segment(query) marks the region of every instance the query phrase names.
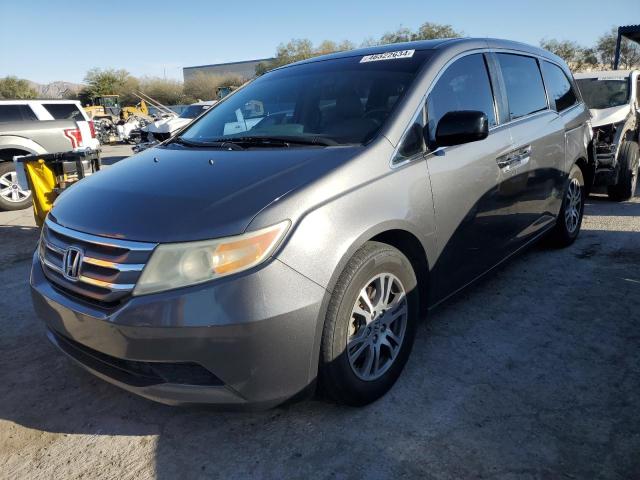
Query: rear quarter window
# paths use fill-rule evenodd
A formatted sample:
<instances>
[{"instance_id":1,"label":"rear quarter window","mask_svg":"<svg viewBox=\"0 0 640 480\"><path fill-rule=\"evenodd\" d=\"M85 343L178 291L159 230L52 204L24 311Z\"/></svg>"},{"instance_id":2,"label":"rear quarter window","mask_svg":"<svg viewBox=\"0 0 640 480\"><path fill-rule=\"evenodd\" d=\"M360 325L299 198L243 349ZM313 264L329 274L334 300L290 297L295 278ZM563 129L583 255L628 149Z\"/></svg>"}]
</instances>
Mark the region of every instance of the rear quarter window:
<instances>
[{"instance_id":1,"label":"rear quarter window","mask_svg":"<svg viewBox=\"0 0 640 480\"><path fill-rule=\"evenodd\" d=\"M30 121L37 120L36 116L32 109L27 105L0 105L0 122L13 122Z\"/></svg>"},{"instance_id":2,"label":"rear quarter window","mask_svg":"<svg viewBox=\"0 0 640 480\"><path fill-rule=\"evenodd\" d=\"M556 111L560 112L569 108L577 103L577 98L570 81L564 71L559 67L546 61L542 61L542 68L548 93L552 104Z\"/></svg>"},{"instance_id":3,"label":"rear quarter window","mask_svg":"<svg viewBox=\"0 0 640 480\"><path fill-rule=\"evenodd\" d=\"M505 85L510 115L511 119L515 119L543 110L547 109L547 101L544 86L536 58L523 55L498 53L497 55Z\"/></svg>"},{"instance_id":4,"label":"rear quarter window","mask_svg":"<svg viewBox=\"0 0 640 480\"><path fill-rule=\"evenodd\" d=\"M70 119L76 121L85 121L83 114L75 104L44 103L43 106L52 116L56 120Z\"/></svg>"}]
</instances>

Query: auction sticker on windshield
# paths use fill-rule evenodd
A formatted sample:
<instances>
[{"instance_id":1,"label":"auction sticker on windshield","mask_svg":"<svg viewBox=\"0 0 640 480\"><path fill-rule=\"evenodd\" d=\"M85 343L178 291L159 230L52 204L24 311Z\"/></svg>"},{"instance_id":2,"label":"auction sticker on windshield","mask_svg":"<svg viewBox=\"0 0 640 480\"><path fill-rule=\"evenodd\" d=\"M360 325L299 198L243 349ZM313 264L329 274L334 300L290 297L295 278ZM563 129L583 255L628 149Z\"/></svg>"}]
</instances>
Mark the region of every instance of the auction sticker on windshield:
<instances>
[{"instance_id":1,"label":"auction sticker on windshield","mask_svg":"<svg viewBox=\"0 0 640 480\"><path fill-rule=\"evenodd\" d=\"M407 58L411 58L416 50L412 49L410 50L404 50L398 51L388 52L377 54L367 55L363 57L359 62L362 63L377 61L389 60Z\"/></svg>"}]
</instances>

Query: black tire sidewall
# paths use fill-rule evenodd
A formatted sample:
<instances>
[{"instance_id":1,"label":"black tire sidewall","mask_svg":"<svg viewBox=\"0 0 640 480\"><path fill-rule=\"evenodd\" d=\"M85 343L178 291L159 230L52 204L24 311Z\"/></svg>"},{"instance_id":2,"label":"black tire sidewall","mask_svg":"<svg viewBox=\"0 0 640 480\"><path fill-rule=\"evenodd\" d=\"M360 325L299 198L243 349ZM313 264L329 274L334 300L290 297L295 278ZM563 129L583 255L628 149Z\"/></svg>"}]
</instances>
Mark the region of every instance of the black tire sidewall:
<instances>
[{"instance_id":1,"label":"black tire sidewall","mask_svg":"<svg viewBox=\"0 0 640 480\"><path fill-rule=\"evenodd\" d=\"M638 168L638 162L640 154L640 148L637 142L633 141L625 141L620 148L620 159L619 157L620 166L619 179L617 184L609 187L608 193L611 198L616 201L625 201L636 195L632 184L633 180L633 170Z\"/></svg>"},{"instance_id":2,"label":"black tire sidewall","mask_svg":"<svg viewBox=\"0 0 640 480\"><path fill-rule=\"evenodd\" d=\"M27 208L31 205L32 201L32 197L30 196L24 200L20 202L10 202L0 197L0 211L8 211L21 210ZM12 161L0 161L0 176L12 171L16 171Z\"/></svg>"},{"instance_id":3,"label":"black tire sidewall","mask_svg":"<svg viewBox=\"0 0 640 480\"><path fill-rule=\"evenodd\" d=\"M338 282L340 288L334 291L333 308L329 308L325 328L330 328L332 335L323 339L325 343L322 350L323 384L329 382L328 389L333 397L344 403L355 405L363 405L375 400L388 391L397 380L407 361L414 342L419 311L419 299L416 276L410 262L401 252L390 246L370 242L367 246L367 255L364 259L356 254L345 270L350 273L349 277ZM381 273L391 273L398 278L407 292L408 310L406 330L402 346L392 366L378 379L371 381L364 381L357 377L350 366L346 350L349 322L352 310L360 291L372 277Z\"/></svg>"}]
</instances>

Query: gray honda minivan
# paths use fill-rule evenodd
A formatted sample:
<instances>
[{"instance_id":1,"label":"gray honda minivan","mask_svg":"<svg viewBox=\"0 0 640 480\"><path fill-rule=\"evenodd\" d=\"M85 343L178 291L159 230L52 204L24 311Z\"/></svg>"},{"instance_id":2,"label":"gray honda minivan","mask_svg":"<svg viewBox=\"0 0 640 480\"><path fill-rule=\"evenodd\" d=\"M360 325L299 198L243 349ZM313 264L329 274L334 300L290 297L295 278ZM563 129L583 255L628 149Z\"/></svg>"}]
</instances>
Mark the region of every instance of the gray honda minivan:
<instances>
[{"instance_id":1,"label":"gray honda minivan","mask_svg":"<svg viewBox=\"0 0 640 480\"><path fill-rule=\"evenodd\" d=\"M93 175L61 194L48 217L32 265L31 285L36 312L47 323L49 339L66 354L99 377L148 398L170 404L209 403L233 407L270 407L313 390L317 383L328 396L343 404L362 405L379 398L395 383L409 357L419 320L428 310L543 236L561 247L573 243L580 229L586 188L590 181L588 113L566 65L552 53L516 42L486 39L448 39L380 46L313 58L271 71L233 93L166 142Z\"/></svg>"}]
</instances>

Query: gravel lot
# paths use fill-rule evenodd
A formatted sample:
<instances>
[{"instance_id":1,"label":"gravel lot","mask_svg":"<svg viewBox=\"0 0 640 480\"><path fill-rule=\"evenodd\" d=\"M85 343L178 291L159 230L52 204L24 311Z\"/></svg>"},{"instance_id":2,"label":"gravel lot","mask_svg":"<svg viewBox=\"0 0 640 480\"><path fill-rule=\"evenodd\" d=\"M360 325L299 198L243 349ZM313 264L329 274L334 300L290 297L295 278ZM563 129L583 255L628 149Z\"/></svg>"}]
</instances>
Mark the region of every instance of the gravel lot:
<instances>
[{"instance_id":1,"label":"gravel lot","mask_svg":"<svg viewBox=\"0 0 640 480\"><path fill-rule=\"evenodd\" d=\"M253 478L640 478L640 199L617 205L599 196L590 197L580 239L568 250L532 249L435 311L420 327L414 352L400 381L386 397L364 409L343 408L317 399L259 413L221 413L205 408L170 408L133 396L95 378L76 367L46 342L43 325L34 317L28 289L29 262L38 235L30 211L0 213L0 285L0 327L0 477L5 478ZM107 150L106 155L127 155L127 146Z\"/></svg>"}]
</instances>

